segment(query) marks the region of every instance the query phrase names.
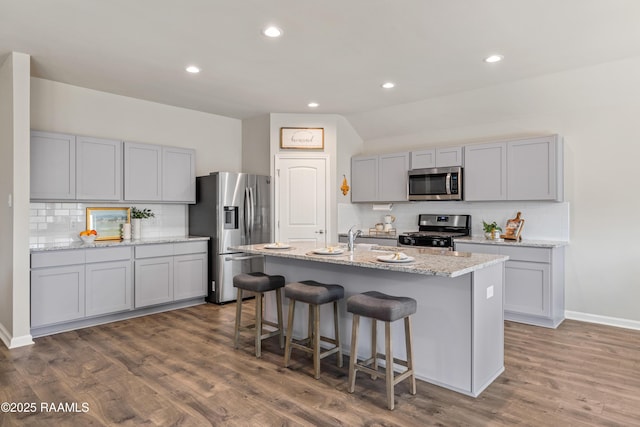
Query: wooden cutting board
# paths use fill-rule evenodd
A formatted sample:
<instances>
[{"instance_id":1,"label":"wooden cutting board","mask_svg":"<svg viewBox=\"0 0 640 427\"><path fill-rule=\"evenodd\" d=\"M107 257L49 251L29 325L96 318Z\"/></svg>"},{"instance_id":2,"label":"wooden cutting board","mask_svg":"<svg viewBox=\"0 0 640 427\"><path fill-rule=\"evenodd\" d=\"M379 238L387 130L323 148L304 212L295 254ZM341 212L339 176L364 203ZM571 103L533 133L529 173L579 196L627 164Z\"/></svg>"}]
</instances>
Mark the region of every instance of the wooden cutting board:
<instances>
[{"instance_id":1,"label":"wooden cutting board","mask_svg":"<svg viewBox=\"0 0 640 427\"><path fill-rule=\"evenodd\" d=\"M517 212L516 218L511 219L507 220L507 223L505 229L505 233L501 235L502 238L510 240L521 240L521 234L524 223L524 219L521 218L521 212Z\"/></svg>"}]
</instances>

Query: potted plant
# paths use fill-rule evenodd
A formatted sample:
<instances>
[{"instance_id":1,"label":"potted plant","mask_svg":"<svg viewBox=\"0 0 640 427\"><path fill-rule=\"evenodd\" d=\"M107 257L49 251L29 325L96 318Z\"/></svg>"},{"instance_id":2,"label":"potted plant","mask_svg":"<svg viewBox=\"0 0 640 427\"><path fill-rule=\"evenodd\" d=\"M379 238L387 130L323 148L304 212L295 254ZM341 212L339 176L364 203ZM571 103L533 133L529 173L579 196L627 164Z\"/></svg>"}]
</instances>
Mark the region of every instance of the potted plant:
<instances>
[{"instance_id":1,"label":"potted plant","mask_svg":"<svg viewBox=\"0 0 640 427\"><path fill-rule=\"evenodd\" d=\"M483 228L485 235L486 239L494 239L495 237L495 231L502 232L502 228L497 225L496 221L491 222L493 223L488 223L483 220Z\"/></svg>"},{"instance_id":2,"label":"potted plant","mask_svg":"<svg viewBox=\"0 0 640 427\"><path fill-rule=\"evenodd\" d=\"M146 208L141 210L135 207L131 207L131 233L133 239L141 239L141 220L153 217L155 217L155 215L151 210Z\"/></svg>"}]
</instances>

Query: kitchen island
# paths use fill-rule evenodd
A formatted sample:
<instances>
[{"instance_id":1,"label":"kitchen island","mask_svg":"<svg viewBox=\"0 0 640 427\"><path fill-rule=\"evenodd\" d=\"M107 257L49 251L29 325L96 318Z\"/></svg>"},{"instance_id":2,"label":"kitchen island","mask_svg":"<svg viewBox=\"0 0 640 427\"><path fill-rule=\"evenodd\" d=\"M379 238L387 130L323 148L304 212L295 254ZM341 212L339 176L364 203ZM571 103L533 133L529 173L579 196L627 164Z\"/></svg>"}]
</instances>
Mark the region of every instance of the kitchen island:
<instances>
[{"instance_id":1,"label":"kitchen island","mask_svg":"<svg viewBox=\"0 0 640 427\"><path fill-rule=\"evenodd\" d=\"M414 334L414 360L416 377L475 398L504 371L503 285L504 262L509 258L501 255L462 253L428 248L419 249L402 248L402 252L415 259L410 262L383 262L378 258L398 252L400 248L363 245L350 252L344 248L327 255L316 254L314 244L295 242L288 248L268 249L264 244L241 246L233 248L248 253L265 255L265 273L284 275L287 282L307 280L339 284L345 287L345 298L366 291L380 291L391 295L411 297L418 301L417 313L413 316ZM341 304L341 340L344 353L350 354L351 314L346 312L346 304ZM296 307L294 337L302 337L308 320L306 307ZM396 338L392 345L396 357L405 358L404 340ZM370 354L370 341L362 339L359 344L358 353L363 355ZM332 336L332 321L320 326L322 335ZM267 302L267 317L274 317L274 295ZM403 337L402 322L392 324L395 337ZM331 319L331 306L322 307L321 319ZM370 326L369 319L362 319L362 330ZM378 342L383 344L384 338L380 335Z\"/></svg>"}]
</instances>

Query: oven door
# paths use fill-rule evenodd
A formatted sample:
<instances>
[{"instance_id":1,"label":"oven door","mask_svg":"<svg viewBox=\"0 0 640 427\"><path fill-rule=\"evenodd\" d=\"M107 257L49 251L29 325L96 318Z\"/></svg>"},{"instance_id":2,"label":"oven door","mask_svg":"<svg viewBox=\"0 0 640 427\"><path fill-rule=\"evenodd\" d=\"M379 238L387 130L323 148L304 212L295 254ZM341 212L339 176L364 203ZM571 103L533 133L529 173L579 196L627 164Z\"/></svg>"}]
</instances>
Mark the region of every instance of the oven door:
<instances>
[{"instance_id":1,"label":"oven door","mask_svg":"<svg viewBox=\"0 0 640 427\"><path fill-rule=\"evenodd\" d=\"M446 168L434 168L410 170L408 174L408 193L410 201L435 200L462 200L462 167L448 167Z\"/></svg>"}]
</instances>

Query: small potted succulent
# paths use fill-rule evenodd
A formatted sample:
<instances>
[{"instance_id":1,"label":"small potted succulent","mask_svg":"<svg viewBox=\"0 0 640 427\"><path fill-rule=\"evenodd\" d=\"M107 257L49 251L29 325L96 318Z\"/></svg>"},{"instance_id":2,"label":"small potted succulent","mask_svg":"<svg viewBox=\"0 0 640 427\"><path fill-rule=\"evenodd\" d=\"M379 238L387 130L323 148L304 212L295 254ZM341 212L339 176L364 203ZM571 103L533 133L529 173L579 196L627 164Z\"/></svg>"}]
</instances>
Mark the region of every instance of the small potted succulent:
<instances>
[{"instance_id":1,"label":"small potted succulent","mask_svg":"<svg viewBox=\"0 0 640 427\"><path fill-rule=\"evenodd\" d=\"M131 207L131 233L133 239L141 239L141 220L144 219L155 217L155 214L151 210L146 208L141 210L135 207Z\"/></svg>"},{"instance_id":2,"label":"small potted succulent","mask_svg":"<svg viewBox=\"0 0 640 427\"><path fill-rule=\"evenodd\" d=\"M502 228L497 225L496 221L491 222L493 223L488 223L483 220L483 228L485 235L486 238L492 240L496 238L496 237L499 238L499 232L502 232Z\"/></svg>"}]
</instances>

